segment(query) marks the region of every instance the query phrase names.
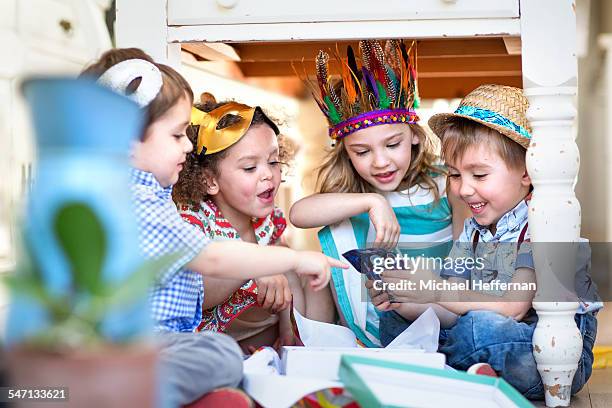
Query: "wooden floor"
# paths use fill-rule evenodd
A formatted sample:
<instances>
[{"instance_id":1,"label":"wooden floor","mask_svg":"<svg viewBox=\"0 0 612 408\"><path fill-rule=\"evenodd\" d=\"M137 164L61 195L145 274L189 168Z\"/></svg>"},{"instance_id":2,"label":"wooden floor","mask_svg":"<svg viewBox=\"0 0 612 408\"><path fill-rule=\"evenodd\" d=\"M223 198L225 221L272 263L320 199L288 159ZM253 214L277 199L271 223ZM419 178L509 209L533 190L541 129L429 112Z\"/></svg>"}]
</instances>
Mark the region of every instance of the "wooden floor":
<instances>
[{"instance_id":1,"label":"wooden floor","mask_svg":"<svg viewBox=\"0 0 612 408\"><path fill-rule=\"evenodd\" d=\"M612 367L608 367L605 369L594 369L592 375L587 384L579 393L572 398L570 407L575 408L607 408L612 407ZM537 402L533 405L537 407L545 407L544 402Z\"/></svg>"}]
</instances>

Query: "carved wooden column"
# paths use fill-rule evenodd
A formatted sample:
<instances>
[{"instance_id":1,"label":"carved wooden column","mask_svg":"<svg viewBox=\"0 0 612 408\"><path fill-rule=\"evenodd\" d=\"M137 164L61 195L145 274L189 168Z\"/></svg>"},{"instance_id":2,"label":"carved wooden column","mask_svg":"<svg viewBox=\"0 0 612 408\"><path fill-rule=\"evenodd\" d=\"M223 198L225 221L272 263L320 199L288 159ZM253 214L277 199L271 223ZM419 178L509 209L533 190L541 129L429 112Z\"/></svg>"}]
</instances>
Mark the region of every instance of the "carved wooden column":
<instances>
[{"instance_id":1,"label":"carved wooden column","mask_svg":"<svg viewBox=\"0 0 612 408\"><path fill-rule=\"evenodd\" d=\"M157 62L166 64L178 68L181 62L181 47L179 43L169 44L167 37L167 0L117 0L116 13L116 46L120 48L131 47L141 48L150 55Z\"/></svg>"},{"instance_id":2,"label":"carved wooden column","mask_svg":"<svg viewBox=\"0 0 612 408\"><path fill-rule=\"evenodd\" d=\"M529 211L529 223L534 252L538 289L534 303L539 319L533 338L534 355L544 384L547 406L569 406L571 386L582 348L582 340L574 319L578 304L573 296L575 268L576 246L568 243L577 243L580 233L580 206L573 189L579 166L579 154L573 126L576 115L575 100L577 87L576 30L575 4L570 0L521 0L521 23L523 78L525 93L530 102L529 116L533 129L533 139L527 154L527 167L535 188Z\"/></svg>"},{"instance_id":3,"label":"carved wooden column","mask_svg":"<svg viewBox=\"0 0 612 408\"><path fill-rule=\"evenodd\" d=\"M605 68L604 81L605 87L603 92L605 96L604 115L604 133L605 137L603 138L604 142L601 147L607 156L612 149L612 143L610 139L612 135L612 33L600 34L598 41L599 46L605 53ZM605 239L608 240L612 235L612 219L608 218L606 221L605 230ZM610 194L612 191L612 184L609 179L603 188L606 193ZM612 282L609 287L612 288ZM606 166L606 170L610 168ZM610 166L609 162L607 165Z\"/></svg>"}]
</instances>

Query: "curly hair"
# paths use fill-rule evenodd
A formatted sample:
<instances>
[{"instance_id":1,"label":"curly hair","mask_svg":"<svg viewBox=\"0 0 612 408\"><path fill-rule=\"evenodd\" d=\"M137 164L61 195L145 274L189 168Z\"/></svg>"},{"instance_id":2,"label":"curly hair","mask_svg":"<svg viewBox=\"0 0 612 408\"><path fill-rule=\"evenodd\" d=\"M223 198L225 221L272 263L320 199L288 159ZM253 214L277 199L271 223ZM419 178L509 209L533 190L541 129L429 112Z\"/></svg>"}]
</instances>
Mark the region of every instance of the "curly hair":
<instances>
[{"instance_id":1,"label":"curly hair","mask_svg":"<svg viewBox=\"0 0 612 408\"><path fill-rule=\"evenodd\" d=\"M200 203L210 198L206 191L206 182L205 178L206 170L218 177L220 163L225 158L232 147L230 147L219 152L207 155L196 153L195 149L187 155L183 170L179 173L179 179L173 188L173 200L178 204L185 204L191 206L195 211L199 210ZM292 163L296 149L295 144L286 136L278 134L279 150L279 162L287 168ZM260 109L256 109L249 129L261 125L267 125L271 119ZM221 118L217 125L217 129L223 129L237 123L242 120L240 116L229 114ZM213 100L200 104L195 104L196 108L205 112L209 112L228 103L228 101L217 103ZM188 137L194 146L197 146L197 141L199 126L191 125L187 130Z\"/></svg>"},{"instance_id":2,"label":"curly hair","mask_svg":"<svg viewBox=\"0 0 612 408\"><path fill-rule=\"evenodd\" d=\"M374 192L373 187L357 173L350 159L343 141L339 140L329 151L322 165L318 168L317 181L317 193L367 193ZM419 139L419 143L412 146L412 157L410 165L400 185L411 187L417 184L434 192L435 202L441 198L437 183L432 179L437 175L445 174L445 170L435 165L437 157L434 153L433 143L419 124L406 124Z\"/></svg>"}]
</instances>

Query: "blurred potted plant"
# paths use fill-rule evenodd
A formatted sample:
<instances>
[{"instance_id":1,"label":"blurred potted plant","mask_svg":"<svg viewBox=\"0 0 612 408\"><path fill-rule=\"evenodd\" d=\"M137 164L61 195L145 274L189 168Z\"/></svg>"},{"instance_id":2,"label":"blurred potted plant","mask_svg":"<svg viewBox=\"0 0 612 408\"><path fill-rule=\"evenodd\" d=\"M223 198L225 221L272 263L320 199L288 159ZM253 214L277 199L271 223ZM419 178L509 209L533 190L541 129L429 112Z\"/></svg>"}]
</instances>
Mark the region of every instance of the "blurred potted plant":
<instances>
[{"instance_id":1,"label":"blurred potted plant","mask_svg":"<svg viewBox=\"0 0 612 408\"><path fill-rule=\"evenodd\" d=\"M142 111L131 101L87 81L62 79L28 80L23 87L26 98L31 105L38 144L38 169L22 226L23 246L15 273L7 279L11 294L7 334L9 380L13 387L67 387L70 406L130 407L155 406L155 350L150 340L151 326L147 299L151 278L169 259L143 262L139 255L137 232L131 209L129 186L129 151L131 143L142 130Z\"/></svg>"}]
</instances>

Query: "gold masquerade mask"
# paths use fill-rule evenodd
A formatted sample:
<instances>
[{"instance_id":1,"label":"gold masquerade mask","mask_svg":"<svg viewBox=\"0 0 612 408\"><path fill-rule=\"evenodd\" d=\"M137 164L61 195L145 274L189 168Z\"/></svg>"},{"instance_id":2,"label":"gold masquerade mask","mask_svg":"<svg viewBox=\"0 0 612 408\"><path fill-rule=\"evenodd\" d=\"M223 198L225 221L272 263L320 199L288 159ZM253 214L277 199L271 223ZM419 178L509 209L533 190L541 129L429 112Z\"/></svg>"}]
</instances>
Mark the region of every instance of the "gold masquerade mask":
<instances>
[{"instance_id":1,"label":"gold masquerade mask","mask_svg":"<svg viewBox=\"0 0 612 408\"><path fill-rule=\"evenodd\" d=\"M237 142L246 132L250 126L256 109L247 105L231 102L214 109L208 113L201 111L193 106L191 116L191 125L200 125L197 140L197 148L196 152L199 156L205 148L204 154L206 155L222 151ZM242 119L236 123L222 129L217 129L217 125L222 118L229 114L238 116Z\"/></svg>"}]
</instances>

